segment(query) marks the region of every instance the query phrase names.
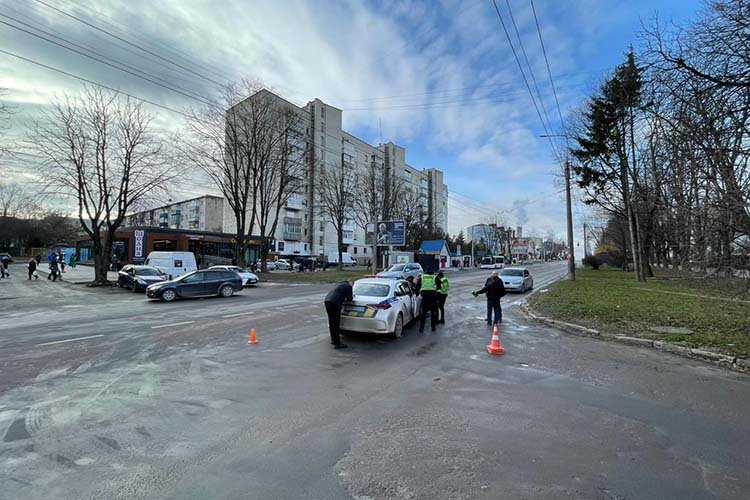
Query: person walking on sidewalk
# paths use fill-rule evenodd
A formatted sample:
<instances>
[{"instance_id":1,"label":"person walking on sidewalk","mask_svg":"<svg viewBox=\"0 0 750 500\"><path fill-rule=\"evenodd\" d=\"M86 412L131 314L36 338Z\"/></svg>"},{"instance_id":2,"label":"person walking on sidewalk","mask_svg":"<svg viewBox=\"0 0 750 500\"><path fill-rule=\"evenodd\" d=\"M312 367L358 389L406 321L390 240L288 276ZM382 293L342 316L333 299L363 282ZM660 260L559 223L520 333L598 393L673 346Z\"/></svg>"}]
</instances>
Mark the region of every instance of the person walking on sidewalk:
<instances>
[{"instance_id":1,"label":"person walking on sidewalk","mask_svg":"<svg viewBox=\"0 0 750 500\"><path fill-rule=\"evenodd\" d=\"M70 267L73 269L75 269L77 264L77 260L76 255L74 252L70 257Z\"/></svg>"},{"instance_id":2,"label":"person walking on sidewalk","mask_svg":"<svg viewBox=\"0 0 750 500\"><path fill-rule=\"evenodd\" d=\"M36 258L32 258L28 261L27 265L28 269L28 279L31 280L33 276L33 278L38 279L38 274L36 273L37 265L37 261L34 259Z\"/></svg>"},{"instance_id":3,"label":"person walking on sidewalk","mask_svg":"<svg viewBox=\"0 0 750 500\"><path fill-rule=\"evenodd\" d=\"M8 266L11 260L11 259L8 254L4 254L0 259L0 277L5 278L7 277L10 278L10 274L8 271Z\"/></svg>"},{"instance_id":4,"label":"person walking on sidewalk","mask_svg":"<svg viewBox=\"0 0 750 500\"><path fill-rule=\"evenodd\" d=\"M444 308L448 295L449 285L447 277L446 278L441 270L437 276L440 282L440 287L436 295L439 314L438 324L445 324L445 313Z\"/></svg>"},{"instance_id":5,"label":"person walking on sidewalk","mask_svg":"<svg viewBox=\"0 0 750 500\"><path fill-rule=\"evenodd\" d=\"M487 302L487 324L490 325L497 324L502 321L502 313L500 304L500 300L506 293L502 280L499 277L497 271L492 271L492 275L485 283L484 287L477 291L471 292L475 297L480 294L486 294ZM493 319L493 310L494 312L494 322Z\"/></svg>"},{"instance_id":6,"label":"person walking on sidewalk","mask_svg":"<svg viewBox=\"0 0 750 500\"><path fill-rule=\"evenodd\" d=\"M423 274L421 278L421 289L420 294L422 299L421 303L420 322L419 333L423 332L427 314L429 313L430 317L431 331L435 332L437 321L437 295L442 280L433 274Z\"/></svg>"},{"instance_id":7,"label":"person walking on sidewalk","mask_svg":"<svg viewBox=\"0 0 750 500\"><path fill-rule=\"evenodd\" d=\"M65 273L65 257L62 251L58 251L58 261L60 268L61 273Z\"/></svg>"},{"instance_id":8,"label":"person walking on sidewalk","mask_svg":"<svg viewBox=\"0 0 750 500\"><path fill-rule=\"evenodd\" d=\"M331 342L336 350L348 347L340 341L340 326L342 309L343 303L353 300L353 290L351 281L342 281L335 286L326 296L324 300L325 308L327 313L331 338Z\"/></svg>"}]
</instances>

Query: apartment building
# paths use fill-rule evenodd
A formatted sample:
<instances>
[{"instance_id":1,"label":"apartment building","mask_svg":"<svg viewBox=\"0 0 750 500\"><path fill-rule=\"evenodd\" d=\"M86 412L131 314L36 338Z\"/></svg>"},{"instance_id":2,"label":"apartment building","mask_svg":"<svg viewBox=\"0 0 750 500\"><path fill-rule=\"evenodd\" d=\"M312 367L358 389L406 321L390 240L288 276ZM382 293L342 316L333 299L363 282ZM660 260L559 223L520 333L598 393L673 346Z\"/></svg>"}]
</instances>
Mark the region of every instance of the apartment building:
<instances>
[{"instance_id":1,"label":"apartment building","mask_svg":"<svg viewBox=\"0 0 750 500\"><path fill-rule=\"evenodd\" d=\"M381 170L389 169L408 190L416 190L419 194L418 202L423 221L428 221L443 229L447 228L447 206L448 190L445 184L442 171L433 168L419 169L406 163L406 152L404 148L390 142L374 146L342 129L342 110L315 98L301 108L266 90L262 90L247 99L266 99L272 95L284 109L293 109L300 118L300 132L309 147L309 152L304 177L298 184L298 191L292 195L279 216L280 223L275 236L274 252L284 256L317 256L337 252L337 236L333 224L320 212L316 184L321 169L346 167L354 169L356 177L362 178L371 166ZM343 251L348 252L361 262L372 258L372 247L365 243L365 230L360 222L352 219L344 227ZM231 221L226 221L225 226L231 225Z\"/></svg>"},{"instance_id":2,"label":"apartment building","mask_svg":"<svg viewBox=\"0 0 750 500\"><path fill-rule=\"evenodd\" d=\"M183 229L224 233L224 222L228 208L226 201L222 196L205 195L194 198L127 215L124 221L123 227L156 227L168 229Z\"/></svg>"}]
</instances>

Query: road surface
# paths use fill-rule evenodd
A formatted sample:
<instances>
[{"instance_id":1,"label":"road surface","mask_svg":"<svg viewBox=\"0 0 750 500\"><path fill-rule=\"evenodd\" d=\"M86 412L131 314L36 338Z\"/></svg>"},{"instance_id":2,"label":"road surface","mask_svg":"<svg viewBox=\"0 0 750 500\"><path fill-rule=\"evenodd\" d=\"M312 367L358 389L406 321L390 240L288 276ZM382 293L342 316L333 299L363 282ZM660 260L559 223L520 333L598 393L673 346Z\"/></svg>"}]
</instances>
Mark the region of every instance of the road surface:
<instances>
[{"instance_id":1,"label":"road surface","mask_svg":"<svg viewBox=\"0 0 750 500\"><path fill-rule=\"evenodd\" d=\"M527 321L515 307L524 296L506 296L501 336L506 355L490 356L484 351L492 333L484 323L485 302L468 293L482 284L488 272L452 273L446 325L420 335L412 324L398 340L348 334L349 350L331 349L322 299L331 285L264 284L227 299L203 299L163 304L119 289L95 290L63 283L26 282L18 265L11 280L0 281L0 485L0 499L415 499L581 498L604 499L747 499L750 489L750 383L747 376L658 352L569 335ZM533 266L537 294L565 272L565 262ZM260 344L247 346L250 328L255 326Z\"/></svg>"}]
</instances>

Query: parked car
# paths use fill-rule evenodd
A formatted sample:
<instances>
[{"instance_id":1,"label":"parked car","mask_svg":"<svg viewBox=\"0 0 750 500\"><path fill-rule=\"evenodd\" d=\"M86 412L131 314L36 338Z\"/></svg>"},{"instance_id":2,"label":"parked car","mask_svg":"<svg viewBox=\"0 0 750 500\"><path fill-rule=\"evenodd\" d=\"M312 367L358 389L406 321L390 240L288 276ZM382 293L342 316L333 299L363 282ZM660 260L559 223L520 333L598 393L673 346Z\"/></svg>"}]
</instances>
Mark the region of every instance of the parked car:
<instances>
[{"instance_id":1,"label":"parked car","mask_svg":"<svg viewBox=\"0 0 750 500\"><path fill-rule=\"evenodd\" d=\"M200 270L185 275L175 279L147 286L146 293L149 298L157 298L169 303L178 297L182 298L203 297L216 295L229 298L233 293L242 289L242 279L238 273L228 270Z\"/></svg>"},{"instance_id":2,"label":"parked car","mask_svg":"<svg viewBox=\"0 0 750 500\"><path fill-rule=\"evenodd\" d=\"M267 267L268 271L276 270L279 268L278 267L275 261L268 260L267 263ZM256 263L256 266L259 271L261 268L261 262L259 259Z\"/></svg>"},{"instance_id":3,"label":"parked car","mask_svg":"<svg viewBox=\"0 0 750 500\"><path fill-rule=\"evenodd\" d=\"M500 277L503 281L504 286L507 291L517 291L523 293L528 290L533 289L533 278L528 269L516 267L514 268L506 268L500 271Z\"/></svg>"},{"instance_id":4,"label":"parked car","mask_svg":"<svg viewBox=\"0 0 750 500\"><path fill-rule=\"evenodd\" d=\"M143 291L148 286L152 284L168 280L168 276L163 272L157 268L152 266L138 265L125 265L118 273L118 278L117 283L120 288L128 288L133 292Z\"/></svg>"},{"instance_id":5,"label":"parked car","mask_svg":"<svg viewBox=\"0 0 750 500\"><path fill-rule=\"evenodd\" d=\"M380 278L392 278L405 279L411 276L416 280L419 277L421 277L424 271L421 265L417 263L402 263L400 264L395 264L388 269L377 274L376 276Z\"/></svg>"},{"instance_id":6,"label":"parked car","mask_svg":"<svg viewBox=\"0 0 750 500\"><path fill-rule=\"evenodd\" d=\"M236 272L239 274L243 281L243 286L257 285L259 283L259 279L257 275L249 271L238 266L228 265L218 265L216 266L212 266L208 269L211 270L215 269L222 270L228 270Z\"/></svg>"},{"instance_id":7,"label":"parked car","mask_svg":"<svg viewBox=\"0 0 750 500\"><path fill-rule=\"evenodd\" d=\"M353 288L353 301L344 304L341 321L342 330L380 334L388 334L394 338L401 337L404 326L419 317L422 298L414 294L408 282L402 279L385 278L365 278L355 281Z\"/></svg>"},{"instance_id":8,"label":"parked car","mask_svg":"<svg viewBox=\"0 0 750 500\"><path fill-rule=\"evenodd\" d=\"M168 275L170 280L186 274L193 271L197 270L197 264L194 254L191 252L154 251L149 253L145 261L145 265L156 267Z\"/></svg>"}]
</instances>

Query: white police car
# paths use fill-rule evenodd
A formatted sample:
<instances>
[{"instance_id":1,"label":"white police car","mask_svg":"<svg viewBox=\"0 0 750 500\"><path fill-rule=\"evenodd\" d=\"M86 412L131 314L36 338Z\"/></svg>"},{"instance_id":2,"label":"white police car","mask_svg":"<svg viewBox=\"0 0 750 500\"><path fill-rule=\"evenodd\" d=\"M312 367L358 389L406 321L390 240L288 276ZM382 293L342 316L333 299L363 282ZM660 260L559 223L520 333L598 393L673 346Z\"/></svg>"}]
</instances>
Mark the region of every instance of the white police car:
<instances>
[{"instance_id":1,"label":"white police car","mask_svg":"<svg viewBox=\"0 0 750 500\"><path fill-rule=\"evenodd\" d=\"M414 294L408 282L402 279L386 278L365 278L355 281L353 288L353 301L344 304L341 320L341 330L379 334L388 334L395 338L401 337L404 326L420 316L421 297Z\"/></svg>"}]
</instances>

